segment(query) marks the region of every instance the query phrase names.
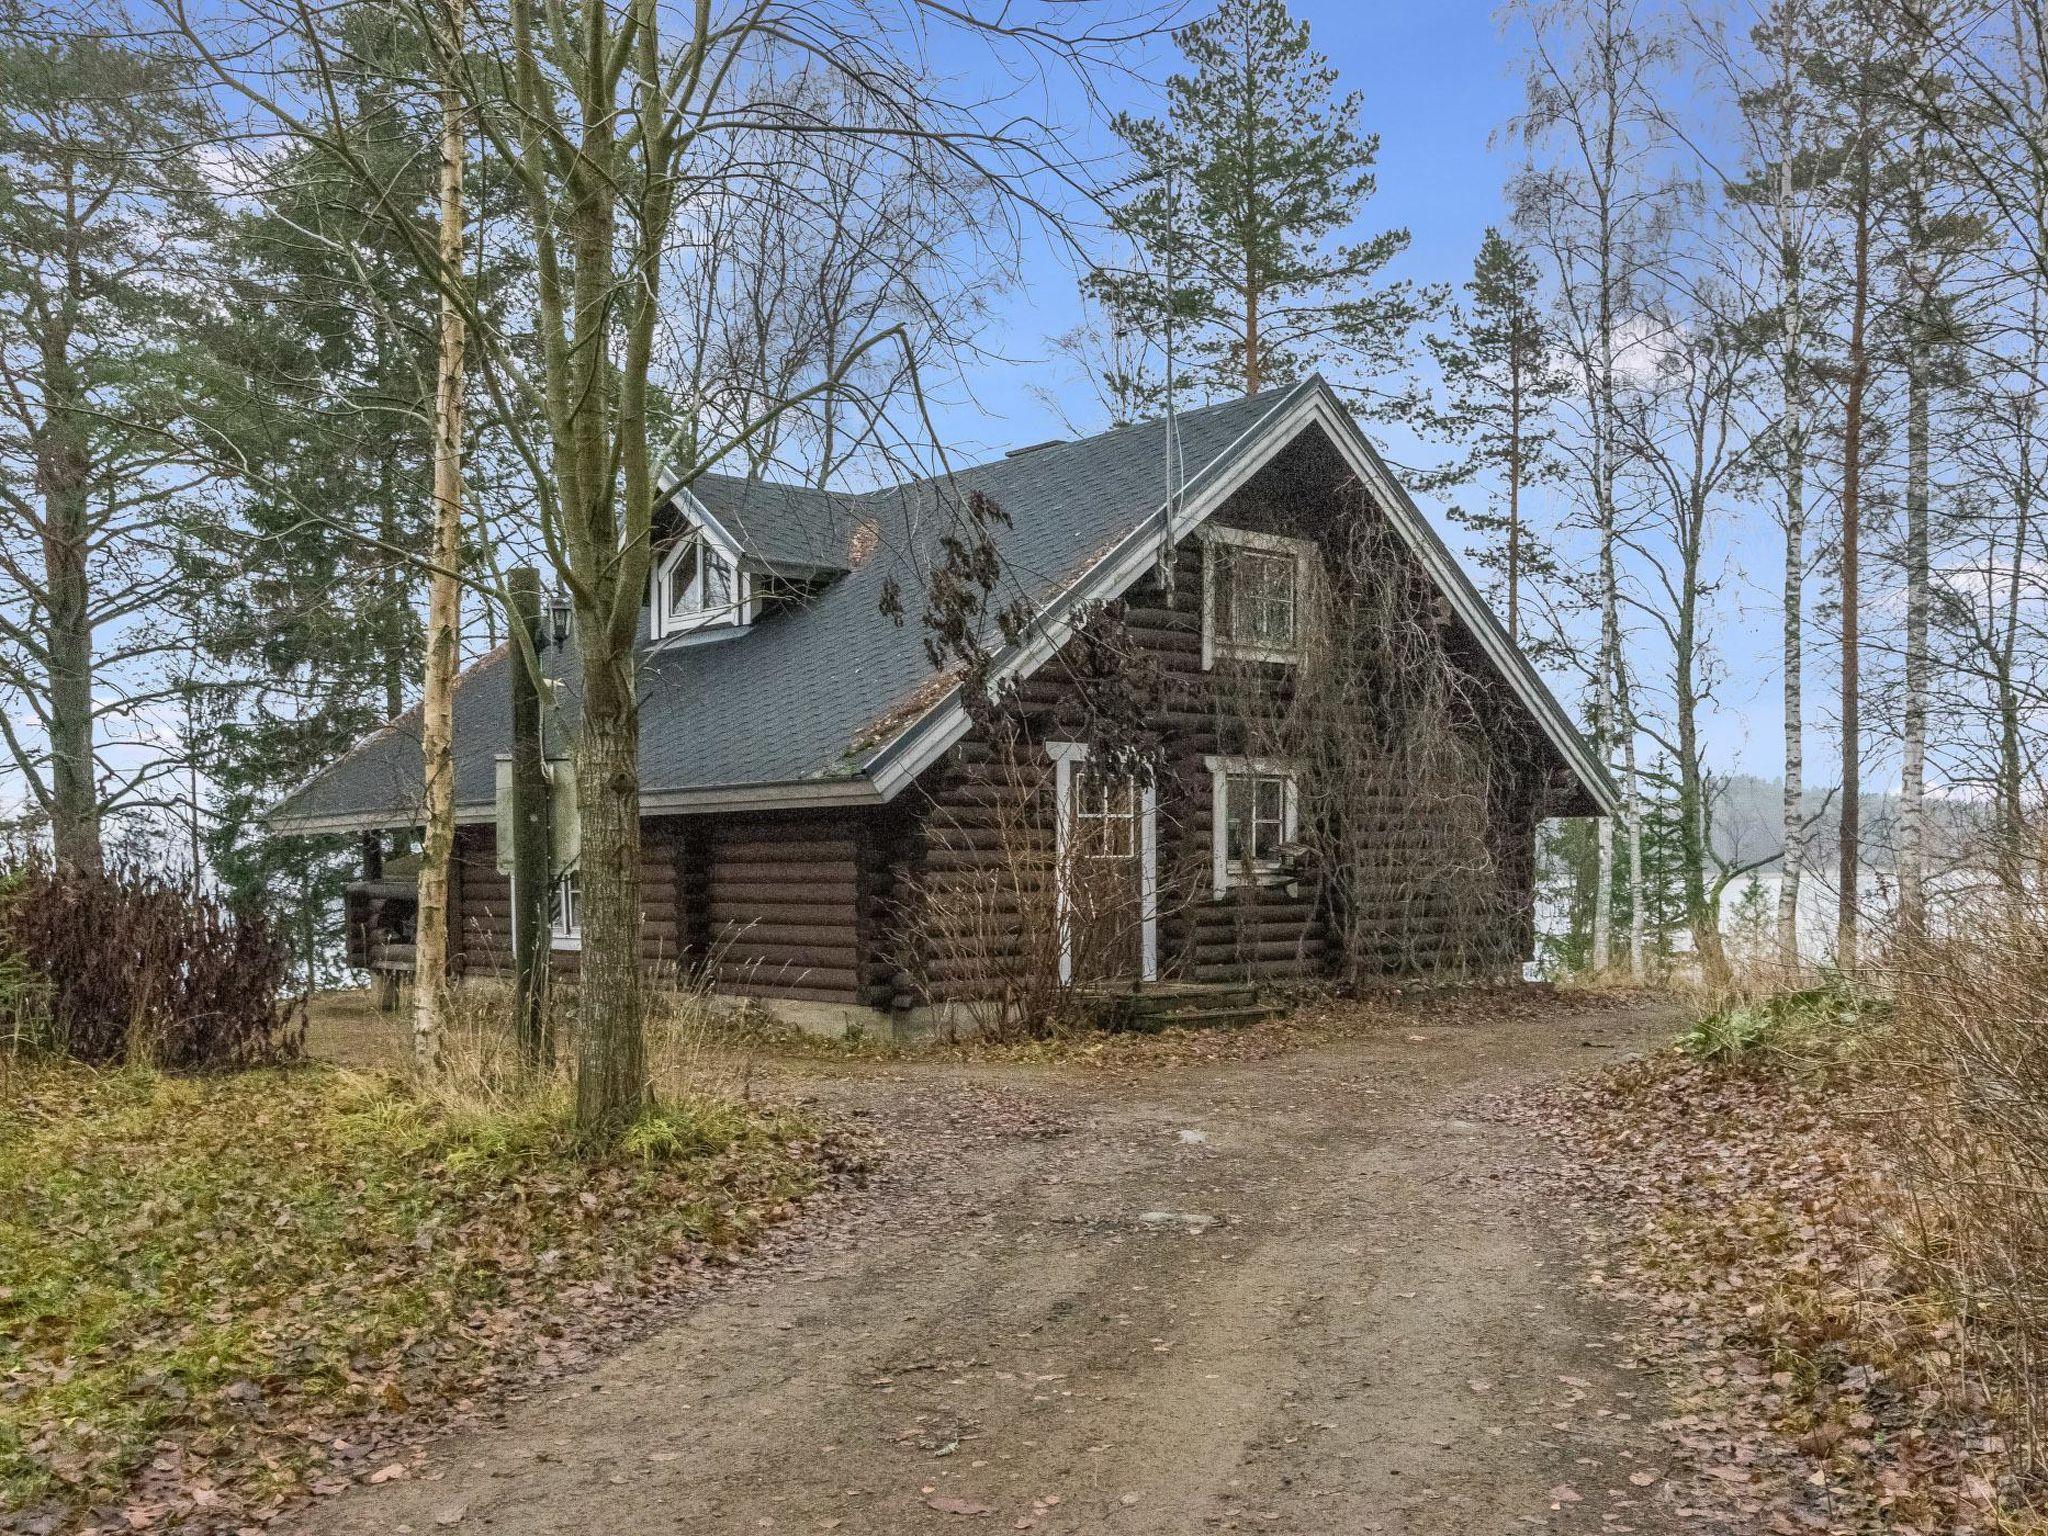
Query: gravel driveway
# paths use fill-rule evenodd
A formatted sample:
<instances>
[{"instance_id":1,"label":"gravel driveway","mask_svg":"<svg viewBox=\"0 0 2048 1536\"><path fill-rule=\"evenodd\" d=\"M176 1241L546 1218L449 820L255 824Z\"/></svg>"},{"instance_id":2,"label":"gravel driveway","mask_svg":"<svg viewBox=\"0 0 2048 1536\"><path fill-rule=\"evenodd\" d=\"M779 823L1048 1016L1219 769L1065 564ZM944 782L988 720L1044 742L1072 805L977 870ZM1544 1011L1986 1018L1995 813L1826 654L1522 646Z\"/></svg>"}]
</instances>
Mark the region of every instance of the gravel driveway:
<instances>
[{"instance_id":1,"label":"gravel driveway","mask_svg":"<svg viewBox=\"0 0 2048 1536\"><path fill-rule=\"evenodd\" d=\"M1656 1421L1666 1410L1653 1377L1632 1371L1607 1319L1576 1283L1575 1239L1546 1190L1545 1153L1526 1130L1486 1116L1485 1097L1542 1074L1586 1070L1669 1037L1670 1018L1650 1009L1566 1010L1469 1023L1436 1019L1265 1061L1128 1072L912 1064L822 1070L799 1085L834 1113L865 1119L892 1150L873 1189L816 1218L651 1338L436 1445L412 1477L350 1491L303 1516L306 1532L894 1532L905 1531L1450 1533L1691 1529Z\"/></svg>"}]
</instances>

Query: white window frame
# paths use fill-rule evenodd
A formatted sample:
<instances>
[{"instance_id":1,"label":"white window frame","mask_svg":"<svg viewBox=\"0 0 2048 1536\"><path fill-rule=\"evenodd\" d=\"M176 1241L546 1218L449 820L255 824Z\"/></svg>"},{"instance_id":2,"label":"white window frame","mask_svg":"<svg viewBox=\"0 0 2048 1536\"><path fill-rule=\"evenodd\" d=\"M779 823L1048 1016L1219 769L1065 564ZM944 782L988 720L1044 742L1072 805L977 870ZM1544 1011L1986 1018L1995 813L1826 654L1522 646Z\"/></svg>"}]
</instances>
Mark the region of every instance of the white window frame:
<instances>
[{"instance_id":1,"label":"white window frame","mask_svg":"<svg viewBox=\"0 0 2048 1536\"><path fill-rule=\"evenodd\" d=\"M1298 662L1302 656L1301 631L1318 550L1311 540L1231 528L1209 523L1197 532L1203 546L1202 621L1202 666L1208 671L1219 658L1284 663ZM1268 555L1291 555L1295 562L1295 643L1286 647L1266 646L1222 636L1217 629L1217 584L1228 561L1218 556L1218 549L1242 549Z\"/></svg>"},{"instance_id":2,"label":"white window frame","mask_svg":"<svg viewBox=\"0 0 2048 1536\"><path fill-rule=\"evenodd\" d=\"M1279 778L1282 782L1282 843L1296 842L1298 832L1298 786L1294 768L1286 763L1268 759L1213 756L1203 758L1212 778L1212 892L1219 899L1243 882L1242 872L1230 858L1228 847L1228 789L1231 778ZM1285 867L1279 860L1266 860L1253 863L1254 882L1266 884Z\"/></svg>"},{"instance_id":3,"label":"white window frame","mask_svg":"<svg viewBox=\"0 0 2048 1536\"><path fill-rule=\"evenodd\" d=\"M669 546L655 567L650 598L651 639L658 640L706 629L744 626L752 621L754 602L753 581L741 564L739 553L693 520L686 520L684 532ZM702 553L708 553L732 570L732 602L715 610L698 606L679 615L672 612L673 589L678 566L692 546L701 550L694 582L701 589L703 566Z\"/></svg>"},{"instance_id":4,"label":"white window frame","mask_svg":"<svg viewBox=\"0 0 2048 1536\"><path fill-rule=\"evenodd\" d=\"M1055 863L1055 900L1059 939L1059 982L1064 987L1074 980L1074 947L1071 917L1071 897L1064 879L1074 826L1077 769L1088 761L1089 750L1085 743L1054 741L1045 746L1054 763ZM1149 781L1138 787L1137 853L1139 858L1140 952L1140 981L1150 982L1158 980L1158 910L1157 783Z\"/></svg>"},{"instance_id":5,"label":"white window frame","mask_svg":"<svg viewBox=\"0 0 2048 1536\"><path fill-rule=\"evenodd\" d=\"M549 898L549 924L551 947L556 950L580 951L582 944L580 866L573 864L551 883Z\"/></svg>"}]
</instances>

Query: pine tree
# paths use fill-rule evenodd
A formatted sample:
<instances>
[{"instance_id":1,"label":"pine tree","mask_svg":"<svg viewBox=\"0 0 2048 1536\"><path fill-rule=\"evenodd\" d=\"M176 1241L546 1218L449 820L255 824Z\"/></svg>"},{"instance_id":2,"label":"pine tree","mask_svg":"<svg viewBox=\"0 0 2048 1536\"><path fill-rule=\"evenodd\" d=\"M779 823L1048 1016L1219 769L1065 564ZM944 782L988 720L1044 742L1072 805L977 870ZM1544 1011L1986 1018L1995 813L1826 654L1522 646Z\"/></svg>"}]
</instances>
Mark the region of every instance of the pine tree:
<instances>
[{"instance_id":1,"label":"pine tree","mask_svg":"<svg viewBox=\"0 0 2048 1536\"><path fill-rule=\"evenodd\" d=\"M169 698L178 634L154 623L174 593L176 562L211 517L175 444L184 415L194 297L218 209L193 152L211 130L188 60L175 51L65 19L48 31L0 5L0 387L0 698L0 737L65 869L99 867L104 816L129 801L143 801L160 764L110 769L99 756L109 735Z\"/></svg>"},{"instance_id":2,"label":"pine tree","mask_svg":"<svg viewBox=\"0 0 2048 1536\"><path fill-rule=\"evenodd\" d=\"M1522 491L1557 472L1549 410L1569 382L1551 362L1551 345L1537 293L1538 275L1525 253L1495 229L1487 229L1465 290L1470 299L1450 310L1451 329L1448 335L1430 334L1427 344L1444 380L1446 407L1424 413L1425 424L1463 447L1459 459L1419 481L1427 488L1463 486L1487 476L1484 505L1459 504L1450 515L1485 541L1477 562L1494 576L1510 637L1522 640L1522 586L1556 571L1550 551L1530 537L1523 514Z\"/></svg>"},{"instance_id":3,"label":"pine tree","mask_svg":"<svg viewBox=\"0 0 2048 1536\"><path fill-rule=\"evenodd\" d=\"M1115 223L1146 261L1143 271L1097 273L1087 285L1117 323L1162 344L1170 317L1188 365L1179 382L1206 395L1250 394L1320 370L1370 412L1408 404L1405 382L1390 399L1385 381L1405 373L1412 328L1426 317L1437 296L1406 281L1382 281L1383 270L1410 242L1406 229L1391 229L1356 242L1345 238L1374 192L1378 137L1360 132L1358 93L1337 95L1337 74L1281 0L1225 0L1214 12L1174 34L1191 71L1170 78L1165 118L1118 117L1114 126L1138 162L1130 196L1114 210Z\"/></svg>"}]
</instances>

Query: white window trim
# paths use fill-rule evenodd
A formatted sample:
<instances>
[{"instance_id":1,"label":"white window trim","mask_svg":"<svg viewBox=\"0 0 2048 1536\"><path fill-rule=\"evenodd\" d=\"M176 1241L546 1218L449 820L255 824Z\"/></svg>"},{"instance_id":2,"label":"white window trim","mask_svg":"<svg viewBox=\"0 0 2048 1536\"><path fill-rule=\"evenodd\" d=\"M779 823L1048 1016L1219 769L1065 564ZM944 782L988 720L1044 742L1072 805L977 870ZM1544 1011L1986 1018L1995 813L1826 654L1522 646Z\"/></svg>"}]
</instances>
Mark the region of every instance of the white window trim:
<instances>
[{"instance_id":1,"label":"white window trim","mask_svg":"<svg viewBox=\"0 0 2048 1536\"><path fill-rule=\"evenodd\" d=\"M1090 750L1084 743L1053 741L1045 744L1055 769L1055 900L1059 939L1059 981L1062 986L1072 985L1074 973L1074 938L1071 919L1071 899L1064 876L1072 833L1076 767L1087 762ZM1158 980L1157 784L1149 781L1141 786L1138 810L1140 937L1140 981L1150 982Z\"/></svg>"},{"instance_id":2,"label":"white window trim","mask_svg":"<svg viewBox=\"0 0 2048 1536\"><path fill-rule=\"evenodd\" d=\"M556 951L580 951L582 947L581 904L579 899L577 910L577 921L573 927L564 927L555 916L557 908L554 897L554 888L573 878L580 878L579 866L573 864L550 884L549 922L551 946Z\"/></svg>"},{"instance_id":3,"label":"white window trim","mask_svg":"<svg viewBox=\"0 0 2048 1536\"><path fill-rule=\"evenodd\" d=\"M1220 899L1242 882L1228 854L1227 800L1229 779L1234 776L1275 776L1283 780L1282 842L1294 842L1298 834L1298 789L1294 767L1283 762L1269 759L1208 755L1203 758L1212 780L1212 894ZM1254 864L1254 874L1261 877L1277 872L1282 866L1269 862Z\"/></svg>"},{"instance_id":4,"label":"white window trim","mask_svg":"<svg viewBox=\"0 0 2048 1536\"><path fill-rule=\"evenodd\" d=\"M1231 528L1207 522L1196 533L1203 546L1202 618L1202 667L1210 671L1219 657L1280 663L1296 663L1303 654L1299 643L1304 601L1309 592L1318 549L1311 540ZM1296 646L1283 648L1253 645L1218 636L1216 629L1216 583L1220 565L1215 552L1218 545L1273 554L1292 554L1296 562Z\"/></svg>"},{"instance_id":5,"label":"white window trim","mask_svg":"<svg viewBox=\"0 0 2048 1536\"><path fill-rule=\"evenodd\" d=\"M686 532L678 537L655 565L650 594L650 639L659 640L710 628L743 627L753 620L756 602L752 577L742 566L738 551L693 520L686 520ZM671 584L675 570L692 538L700 542L733 570L733 603L725 608L700 610L677 617L670 613Z\"/></svg>"}]
</instances>

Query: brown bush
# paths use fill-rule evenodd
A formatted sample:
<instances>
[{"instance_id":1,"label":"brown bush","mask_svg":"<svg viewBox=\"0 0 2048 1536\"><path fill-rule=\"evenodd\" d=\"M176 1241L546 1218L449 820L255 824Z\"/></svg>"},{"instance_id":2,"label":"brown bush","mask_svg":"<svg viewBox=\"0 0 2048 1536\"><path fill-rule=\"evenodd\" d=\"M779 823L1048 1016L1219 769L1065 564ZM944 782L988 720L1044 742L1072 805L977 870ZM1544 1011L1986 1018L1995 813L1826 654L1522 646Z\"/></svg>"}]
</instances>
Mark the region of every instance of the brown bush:
<instances>
[{"instance_id":1,"label":"brown bush","mask_svg":"<svg viewBox=\"0 0 2048 1536\"><path fill-rule=\"evenodd\" d=\"M290 952L260 913L235 911L219 899L197 894L140 863L118 863L99 874L63 875L41 860L30 860L0 880L0 946L16 955L35 985L35 1006L14 1019L13 1045L45 1049L91 1064L141 1063L176 1070L253 1066L294 1058L304 1044L303 1004L289 994Z\"/></svg>"}]
</instances>

